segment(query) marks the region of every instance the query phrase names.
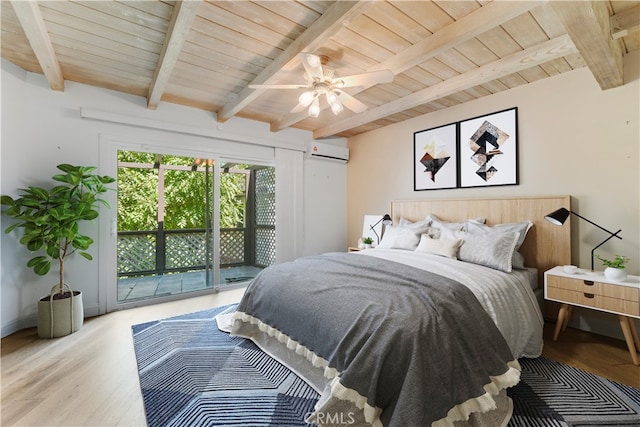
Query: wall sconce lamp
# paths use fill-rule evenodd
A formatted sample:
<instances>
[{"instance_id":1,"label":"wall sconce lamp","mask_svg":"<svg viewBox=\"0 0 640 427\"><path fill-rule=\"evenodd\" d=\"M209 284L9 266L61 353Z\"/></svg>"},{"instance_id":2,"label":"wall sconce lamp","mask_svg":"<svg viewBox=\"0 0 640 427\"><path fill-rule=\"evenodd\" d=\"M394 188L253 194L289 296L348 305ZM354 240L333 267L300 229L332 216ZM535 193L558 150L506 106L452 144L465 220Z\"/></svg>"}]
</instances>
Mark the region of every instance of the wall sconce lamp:
<instances>
[{"instance_id":1,"label":"wall sconce lamp","mask_svg":"<svg viewBox=\"0 0 640 427\"><path fill-rule=\"evenodd\" d=\"M383 227L381 233L382 236L384 233L384 226L389 225L393 222L389 214L385 214L383 217L374 224L369 226L371 231L374 233L377 239L377 245L378 243L379 245L381 236L379 236L377 232L375 230L375 226L382 222Z\"/></svg>"},{"instance_id":2,"label":"wall sconce lamp","mask_svg":"<svg viewBox=\"0 0 640 427\"><path fill-rule=\"evenodd\" d=\"M544 218L553 224L562 226L570 214L573 214L582 219L606 232L611 235L592 249L591 254L591 271L594 271L594 251L615 236L619 239L623 239L618 234L623 230L619 229L617 232L612 232L589 220L572 211L570 211L565 208L561 208L549 214L547 214Z\"/></svg>"}]
</instances>

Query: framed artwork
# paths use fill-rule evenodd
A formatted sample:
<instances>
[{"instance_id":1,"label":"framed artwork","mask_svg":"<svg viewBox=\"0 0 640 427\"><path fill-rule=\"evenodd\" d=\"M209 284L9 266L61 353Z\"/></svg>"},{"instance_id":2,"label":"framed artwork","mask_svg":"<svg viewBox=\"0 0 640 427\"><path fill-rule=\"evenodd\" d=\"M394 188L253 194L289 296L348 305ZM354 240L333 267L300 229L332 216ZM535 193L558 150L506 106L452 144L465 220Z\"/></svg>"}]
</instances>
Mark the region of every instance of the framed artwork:
<instances>
[{"instance_id":1,"label":"framed artwork","mask_svg":"<svg viewBox=\"0 0 640 427\"><path fill-rule=\"evenodd\" d=\"M455 188L458 186L457 160L457 122L439 127L414 132L414 191Z\"/></svg>"},{"instance_id":2,"label":"framed artwork","mask_svg":"<svg viewBox=\"0 0 640 427\"><path fill-rule=\"evenodd\" d=\"M460 122L460 144L459 148L460 158L459 166L460 182L460 187L471 187L513 185L518 185L518 145L517 122L517 107L466 120Z\"/></svg>"}]
</instances>

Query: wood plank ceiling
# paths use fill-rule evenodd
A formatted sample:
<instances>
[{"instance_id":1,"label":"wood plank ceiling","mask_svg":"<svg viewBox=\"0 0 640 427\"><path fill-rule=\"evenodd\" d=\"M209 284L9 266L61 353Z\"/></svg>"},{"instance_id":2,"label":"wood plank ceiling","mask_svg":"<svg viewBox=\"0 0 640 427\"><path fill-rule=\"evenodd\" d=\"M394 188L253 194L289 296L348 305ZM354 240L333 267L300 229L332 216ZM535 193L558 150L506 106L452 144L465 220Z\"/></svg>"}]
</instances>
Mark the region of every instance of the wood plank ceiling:
<instances>
[{"instance_id":1,"label":"wood plank ceiling","mask_svg":"<svg viewBox=\"0 0 640 427\"><path fill-rule=\"evenodd\" d=\"M640 0L632 1L482 1L324 1L302 0L276 1L1 1L1 56L28 71L45 75L52 90L62 91L67 80L146 97L148 107L154 109L165 101L212 111L212 124L238 116L270 123L273 132L289 127L311 130L316 139L336 135L347 137L586 66L603 91L623 85L622 56L640 48ZM306 112L290 114L302 90L249 89L248 84L304 84L303 69L298 56L301 51L325 55L337 77L389 68L395 75L393 82L367 87L356 87L345 90L369 107L359 115L346 110L335 116L325 104L319 118L309 118Z\"/></svg>"}]
</instances>

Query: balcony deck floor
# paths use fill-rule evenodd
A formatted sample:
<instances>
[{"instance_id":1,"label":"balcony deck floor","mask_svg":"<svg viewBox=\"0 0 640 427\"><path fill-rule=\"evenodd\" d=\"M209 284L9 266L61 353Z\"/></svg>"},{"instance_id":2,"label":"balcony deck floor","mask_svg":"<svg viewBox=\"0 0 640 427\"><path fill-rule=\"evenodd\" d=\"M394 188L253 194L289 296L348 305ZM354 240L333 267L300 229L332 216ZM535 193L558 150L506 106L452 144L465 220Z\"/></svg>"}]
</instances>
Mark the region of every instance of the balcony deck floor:
<instances>
[{"instance_id":1,"label":"balcony deck floor","mask_svg":"<svg viewBox=\"0 0 640 427\"><path fill-rule=\"evenodd\" d=\"M122 303L180 294L211 288L211 284L206 284L206 275L204 271L190 272L118 279L118 302ZM221 283L220 290L234 288L241 284L245 285L263 268L250 266L220 268Z\"/></svg>"}]
</instances>

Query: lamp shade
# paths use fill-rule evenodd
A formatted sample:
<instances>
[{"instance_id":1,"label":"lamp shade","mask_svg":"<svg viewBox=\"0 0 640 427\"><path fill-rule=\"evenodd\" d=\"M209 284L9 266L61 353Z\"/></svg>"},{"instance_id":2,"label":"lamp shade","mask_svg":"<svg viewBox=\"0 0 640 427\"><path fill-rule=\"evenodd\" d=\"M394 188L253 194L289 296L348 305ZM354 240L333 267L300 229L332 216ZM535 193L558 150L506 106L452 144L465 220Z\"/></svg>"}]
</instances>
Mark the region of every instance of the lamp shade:
<instances>
[{"instance_id":1,"label":"lamp shade","mask_svg":"<svg viewBox=\"0 0 640 427\"><path fill-rule=\"evenodd\" d=\"M570 211L565 208L560 208L555 211L549 214L548 214L544 217L545 219L553 224L558 225L563 225L566 220L569 216L570 215Z\"/></svg>"},{"instance_id":2,"label":"lamp shade","mask_svg":"<svg viewBox=\"0 0 640 427\"><path fill-rule=\"evenodd\" d=\"M383 225L388 225L392 224L392 220L389 214L385 214L383 217L382 222Z\"/></svg>"}]
</instances>

